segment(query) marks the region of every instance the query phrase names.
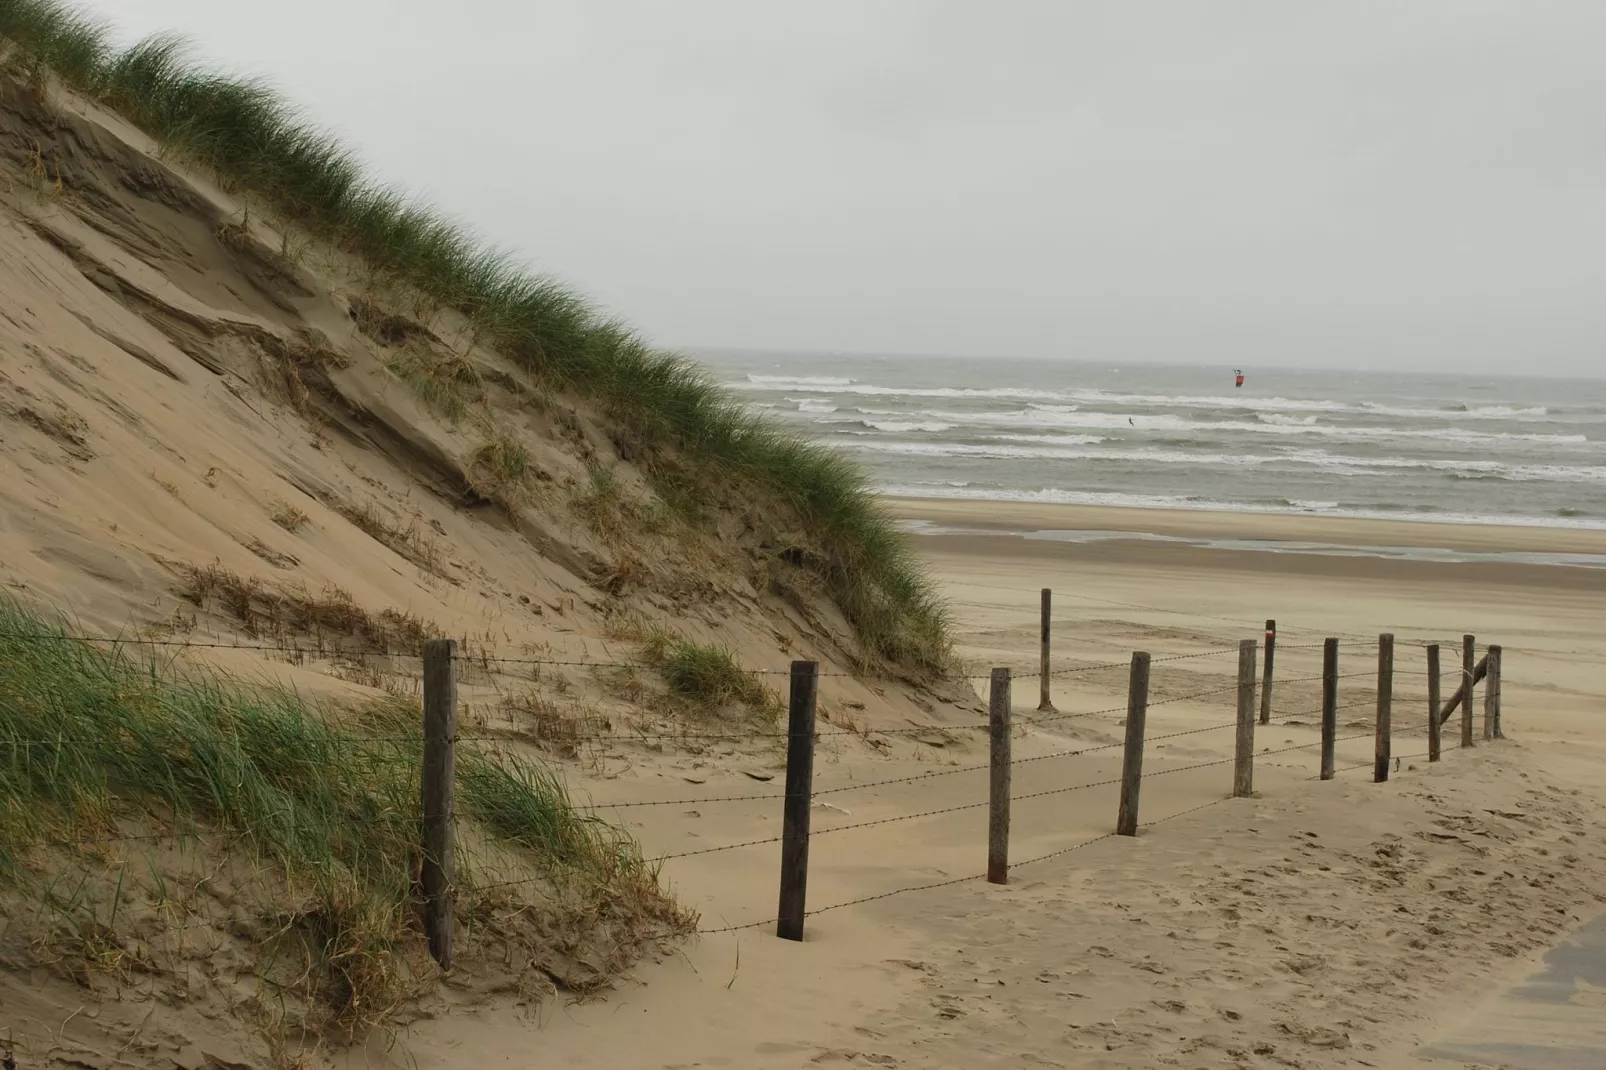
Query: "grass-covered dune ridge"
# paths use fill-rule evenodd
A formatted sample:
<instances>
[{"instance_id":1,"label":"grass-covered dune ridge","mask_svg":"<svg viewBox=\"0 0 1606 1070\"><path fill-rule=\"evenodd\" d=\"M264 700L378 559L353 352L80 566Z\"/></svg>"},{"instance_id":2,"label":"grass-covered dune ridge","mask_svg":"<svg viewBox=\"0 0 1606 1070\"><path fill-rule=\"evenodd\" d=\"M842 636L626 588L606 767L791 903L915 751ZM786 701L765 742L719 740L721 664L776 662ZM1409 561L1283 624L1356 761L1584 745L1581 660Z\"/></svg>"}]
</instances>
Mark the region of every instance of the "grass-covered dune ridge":
<instances>
[{"instance_id":1,"label":"grass-covered dune ridge","mask_svg":"<svg viewBox=\"0 0 1606 1070\"><path fill-rule=\"evenodd\" d=\"M311 236L361 260L374 276L428 310L451 310L464 317L476 341L500 351L541 381L594 398L633 445L646 472L705 499L730 490L760 511L789 510L806 539L801 559L853 624L865 655L932 672L946 665L948 647L945 611L858 466L757 416L686 359L658 350L563 286L527 271L512 257L477 240L443 214L367 177L349 149L300 119L266 84L222 75L191 63L181 39L163 35L118 50L105 27L55 0L0 0L0 36L9 42L5 64L43 82L48 75L129 119L170 150Z\"/></svg>"}]
</instances>

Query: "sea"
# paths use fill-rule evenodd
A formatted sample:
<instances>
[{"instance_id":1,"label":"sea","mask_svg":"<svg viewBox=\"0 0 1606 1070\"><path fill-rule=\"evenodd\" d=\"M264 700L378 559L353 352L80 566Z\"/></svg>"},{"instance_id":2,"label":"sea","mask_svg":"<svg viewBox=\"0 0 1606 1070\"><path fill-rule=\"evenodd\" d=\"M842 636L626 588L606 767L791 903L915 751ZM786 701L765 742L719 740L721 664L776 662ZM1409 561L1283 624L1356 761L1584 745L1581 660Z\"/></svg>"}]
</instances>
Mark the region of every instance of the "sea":
<instances>
[{"instance_id":1,"label":"sea","mask_svg":"<svg viewBox=\"0 0 1606 1070\"><path fill-rule=\"evenodd\" d=\"M1217 510L1606 529L1606 381L1243 367L1244 384L1234 386L1234 367L713 350L695 353L730 389L777 421L826 441L862 462L883 494L895 496Z\"/></svg>"}]
</instances>

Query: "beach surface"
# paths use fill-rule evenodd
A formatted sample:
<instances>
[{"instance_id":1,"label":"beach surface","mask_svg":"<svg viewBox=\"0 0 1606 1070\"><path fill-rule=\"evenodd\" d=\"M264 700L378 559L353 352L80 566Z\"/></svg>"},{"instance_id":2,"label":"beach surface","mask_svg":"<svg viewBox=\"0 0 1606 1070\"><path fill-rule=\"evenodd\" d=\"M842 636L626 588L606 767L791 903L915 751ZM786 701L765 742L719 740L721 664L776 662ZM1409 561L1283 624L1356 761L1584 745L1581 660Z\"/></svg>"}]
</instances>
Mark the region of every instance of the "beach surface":
<instances>
[{"instance_id":1,"label":"beach surface","mask_svg":"<svg viewBox=\"0 0 1606 1070\"><path fill-rule=\"evenodd\" d=\"M665 861L664 873L712 931L636 976L604 1000L495 1011L446 1009L403 1041L418 1065L733 1067L1419 1067L1448 1065L1418 1051L1445 1051L1557 945L1606 911L1606 671L1599 652L1606 616L1596 569L1568 565L1212 548L1196 543L1225 538L1505 553L1606 554L1600 533L1371 523L1300 518L896 502L900 515L924 525L916 543L952 602L961 654L978 678L975 708L937 710L949 729L902 734L873 708L841 703L832 679L823 679L809 884L806 940L775 938L777 845L686 854L779 835L780 756L708 750L650 761L601 755L586 787L597 801L671 804L616 810ZM1444 760L1428 763L1426 642L1443 644L1445 695L1458 685L1462 634L1503 646L1503 742L1483 739L1484 688L1475 692L1472 748L1462 748L1460 714L1444 727ZM1014 668L1012 869L1006 886L986 884L988 775L981 678L993 665ZM1260 639L1265 618L1280 622L1271 720L1256 731L1253 798L1230 799L1239 640ZM1140 649L1154 657L1138 837L1113 837L1130 654ZM1397 635L1389 782L1372 783L1378 632ZM1340 638L1338 775L1317 781L1322 641ZM1039 588L1054 589L1052 711L1038 711ZM1193 541L1029 539L1016 532L1054 530L1173 535ZM395 1058L371 1049L351 1063Z\"/></svg>"}]
</instances>

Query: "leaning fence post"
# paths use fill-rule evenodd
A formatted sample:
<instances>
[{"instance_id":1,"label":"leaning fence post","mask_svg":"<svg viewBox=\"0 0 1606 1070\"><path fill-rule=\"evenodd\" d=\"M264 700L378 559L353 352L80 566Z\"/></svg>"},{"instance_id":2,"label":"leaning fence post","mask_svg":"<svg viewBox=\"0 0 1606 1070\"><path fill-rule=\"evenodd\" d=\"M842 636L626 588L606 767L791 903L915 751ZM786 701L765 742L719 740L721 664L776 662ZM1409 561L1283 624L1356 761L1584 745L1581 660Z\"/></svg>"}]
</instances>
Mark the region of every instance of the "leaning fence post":
<instances>
[{"instance_id":1,"label":"leaning fence post","mask_svg":"<svg viewBox=\"0 0 1606 1070\"><path fill-rule=\"evenodd\" d=\"M1431 644L1427 646L1428 700L1429 710L1428 733L1429 759L1430 764L1441 760L1442 723L1440 719L1440 644Z\"/></svg>"},{"instance_id":2,"label":"leaning fence post","mask_svg":"<svg viewBox=\"0 0 1606 1070\"><path fill-rule=\"evenodd\" d=\"M1051 712L1055 710L1051 697L1051 622L1052 590L1044 587L1041 592L1040 646L1040 702L1038 708L1038 712Z\"/></svg>"},{"instance_id":3,"label":"leaning fence post","mask_svg":"<svg viewBox=\"0 0 1606 1070\"><path fill-rule=\"evenodd\" d=\"M816 661L795 661L791 664L786 779L783 820L777 937L798 941L803 939L807 883L818 670Z\"/></svg>"},{"instance_id":4,"label":"leaning fence post","mask_svg":"<svg viewBox=\"0 0 1606 1070\"><path fill-rule=\"evenodd\" d=\"M1233 797L1248 797L1252 795L1254 733L1255 729L1256 643L1254 639L1240 641L1238 670L1237 719L1233 789Z\"/></svg>"},{"instance_id":5,"label":"leaning fence post","mask_svg":"<svg viewBox=\"0 0 1606 1070\"><path fill-rule=\"evenodd\" d=\"M1011 786L1011 674L1008 668L994 668L991 673L989 701L989 736L991 757L989 811L989 840L987 881L996 884L1007 884Z\"/></svg>"},{"instance_id":6,"label":"leaning fence post","mask_svg":"<svg viewBox=\"0 0 1606 1070\"><path fill-rule=\"evenodd\" d=\"M1327 638L1324 643L1322 687L1320 779L1329 780L1335 776L1335 754L1337 719L1338 667L1339 642L1337 638Z\"/></svg>"},{"instance_id":7,"label":"leaning fence post","mask_svg":"<svg viewBox=\"0 0 1606 1070\"><path fill-rule=\"evenodd\" d=\"M1128 836L1136 836L1142 768L1150 666L1150 655L1146 652L1133 652L1129 677L1129 699L1126 725L1123 767L1116 834Z\"/></svg>"},{"instance_id":8,"label":"leaning fence post","mask_svg":"<svg viewBox=\"0 0 1606 1070\"><path fill-rule=\"evenodd\" d=\"M1473 719L1473 701L1475 682L1475 636L1468 634L1463 636L1462 656L1461 729L1461 747L1466 748L1474 746Z\"/></svg>"},{"instance_id":9,"label":"leaning fence post","mask_svg":"<svg viewBox=\"0 0 1606 1070\"><path fill-rule=\"evenodd\" d=\"M1500 726L1501 652L1502 648L1498 645L1491 645L1487 648L1486 657L1487 666L1485 682L1484 739L1489 740L1504 738Z\"/></svg>"},{"instance_id":10,"label":"leaning fence post","mask_svg":"<svg viewBox=\"0 0 1606 1070\"><path fill-rule=\"evenodd\" d=\"M430 954L444 970L451 967L453 927L453 849L455 754L457 707L458 641L439 639L426 642L423 653L423 761L421 781L422 826L422 854L419 880L423 904L423 920Z\"/></svg>"},{"instance_id":11,"label":"leaning fence post","mask_svg":"<svg viewBox=\"0 0 1606 1070\"><path fill-rule=\"evenodd\" d=\"M1274 659L1276 640L1276 621L1268 618L1265 623L1265 653L1260 700L1259 723L1263 725L1269 725L1272 711L1272 697L1274 674Z\"/></svg>"},{"instance_id":12,"label":"leaning fence post","mask_svg":"<svg viewBox=\"0 0 1606 1070\"><path fill-rule=\"evenodd\" d=\"M1380 783L1388 781L1391 755L1392 731L1391 725L1393 681L1394 637L1390 632L1379 635L1378 655L1376 731L1374 766L1374 782Z\"/></svg>"}]
</instances>

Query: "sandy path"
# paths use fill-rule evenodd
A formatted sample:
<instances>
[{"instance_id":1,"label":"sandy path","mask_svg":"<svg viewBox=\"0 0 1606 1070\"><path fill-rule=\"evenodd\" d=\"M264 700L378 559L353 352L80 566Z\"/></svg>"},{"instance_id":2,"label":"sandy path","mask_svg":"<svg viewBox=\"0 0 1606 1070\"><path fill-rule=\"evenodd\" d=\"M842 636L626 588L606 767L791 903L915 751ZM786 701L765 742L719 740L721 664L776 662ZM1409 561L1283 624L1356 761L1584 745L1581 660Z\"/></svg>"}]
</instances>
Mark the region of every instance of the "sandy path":
<instances>
[{"instance_id":1,"label":"sandy path","mask_svg":"<svg viewBox=\"0 0 1606 1070\"><path fill-rule=\"evenodd\" d=\"M1018 730L1015 767L1013 859L1067 852L1015 869L1006 888L968 879L811 916L802 946L775 940L768 926L704 936L601 1003L543 1008L539 1034L514 1012L444 1012L406 1041L419 1065L742 1067L868 1066L1303 1067L1428 1065L1411 1053L1463 1020L1562 934L1602 911L1606 891L1605 674L1597 654L1606 603L1573 580L1587 569L1546 567L1547 582L1529 583L1526 568L1489 564L1469 583L1458 566L1411 560L1409 581L1375 574L1372 559L1193 550L1182 568L1171 553L1134 564L1068 543L1022 555L1023 539L997 535L922 539L936 573L956 599L964 652L979 666L1034 662L1037 587L1057 589L1056 666L1111 665L1055 681L1060 718ZM956 731L947 745L887 756L856 740L824 739L816 777L817 807L809 901L812 909L980 873L985 854L985 745L978 732ZM1449 671L1463 630L1506 646L1506 744L1459 751L1450 725L1445 762L1427 766L1421 639L1443 641ZM666 861L665 872L712 929L773 917L778 849L772 843ZM1256 635L1265 616L1281 620L1276 718L1257 738L1258 757L1255 800L1229 800L1233 694L1178 699L1231 684L1237 639ZM587 785L598 802L778 794L773 757L709 757L639 766ZM779 835L777 799L620 809L652 850L673 854ZM1141 816L1152 824L1135 840L1112 838L1118 764L1127 657L1135 646L1156 656ZM1389 785L1370 784L1373 639L1385 627L1400 635L1395 706L1401 768ZM1361 736L1340 746L1338 782L1314 783L1319 642L1327 633L1344 636L1343 734ZM1017 721L1035 717L1036 681L1020 681L1015 694ZM951 812L834 833L839 827L952 807ZM1243 565L1277 557L1275 577ZM833 790L919 775L919 781ZM1386 532L1399 544L1424 532Z\"/></svg>"}]
</instances>

